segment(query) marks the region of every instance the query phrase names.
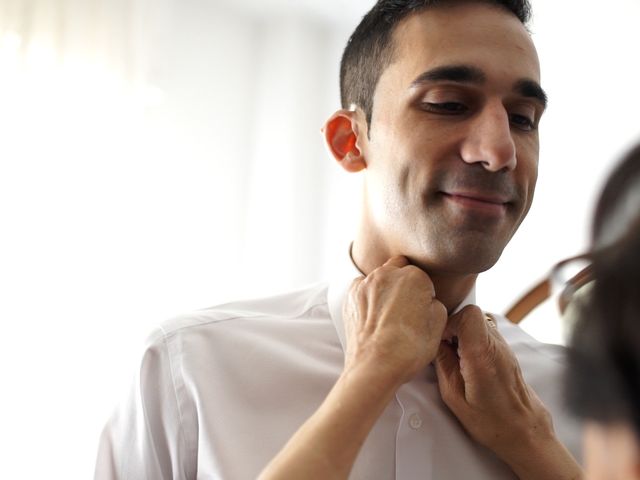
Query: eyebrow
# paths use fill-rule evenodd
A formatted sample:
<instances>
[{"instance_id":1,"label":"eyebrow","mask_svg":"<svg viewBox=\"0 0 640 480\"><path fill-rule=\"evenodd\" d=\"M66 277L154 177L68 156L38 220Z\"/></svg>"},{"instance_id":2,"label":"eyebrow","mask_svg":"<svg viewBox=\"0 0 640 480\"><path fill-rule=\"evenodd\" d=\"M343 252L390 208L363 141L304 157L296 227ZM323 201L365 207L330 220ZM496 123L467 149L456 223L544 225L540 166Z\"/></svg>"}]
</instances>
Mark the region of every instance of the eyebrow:
<instances>
[{"instance_id":1,"label":"eyebrow","mask_svg":"<svg viewBox=\"0 0 640 480\"><path fill-rule=\"evenodd\" d=\"M545 110L548 103L548 99L547 95L542 88L538 83L532 80L526 79L522 79L517 82L514 88L514 90L524 97L533 98L537 100L542 105Z\"/></svg>"},{"instance_id":2,"label":"eyebrow","mask_svg":"<svg viewBox=\"0 0 640 480\"><path fill-rule=\"evenodd\" d=\"M475 85L479 85L485 83L487 79L486 74L481 70L475 67L467 65L446 65L429 70L421 74L411 83L410 87L414 88L424 84L438 82L448 82L466 83ZM548 99L547 95L542 88L536 81L529 79L520 79L514 85L513 90L521 96L536 99L545 110L548 103Z\"/></svg>"},{"instance_id":3,"label":"eyebrow","mask_svg":"<svg viewBox=\"0 0 640 480\"><path fill-rule=\"evenodd\" d=\"M412 82L411 87L416 87L422 84L445 81L476 84L483 84L486 80L486 75L479 69L471 66L461 65L452 65L448 66L441 66L425 72L420 75Z\"/></svg>"}]
</instances>

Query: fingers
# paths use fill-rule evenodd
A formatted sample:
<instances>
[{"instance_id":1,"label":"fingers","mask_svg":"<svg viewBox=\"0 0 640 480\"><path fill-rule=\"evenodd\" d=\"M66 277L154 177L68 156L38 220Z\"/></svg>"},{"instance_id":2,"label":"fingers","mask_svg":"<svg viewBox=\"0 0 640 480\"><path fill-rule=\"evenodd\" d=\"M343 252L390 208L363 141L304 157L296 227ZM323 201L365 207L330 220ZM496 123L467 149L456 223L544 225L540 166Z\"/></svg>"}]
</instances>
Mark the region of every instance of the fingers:
<instances>
[{"instance_id":1,"label":"fingers","mask_svg":"<svg viewBox=\"0 0 640 480\"><path fill-rule=\"evenodd\" d=\"M481 309L475 305L468 305L459 312L451 316L449 319L445 334L445 338L457 337L458 341L459 347L466 350L471 348L475 350L485 350L489 341L490 328Z\"/></svg>"},{"instance_id":2,"label":"fingers","mask_svg":"<svg viewBox=\"0 0 640 480\"><path fill-rule=\"evenodd\" d=\"M421 283L428 293L427 298L433 299L436 295L435 288L431 279L427 273L418 267L411 264L407 257L399 255L390 258L385 263L368 274L365 279L365 284L380 282L388 284L390 282L396 282L402 279L411 279L410 281L416 284Z\"/></svg>"},{"instance_id":3,"label":"fingers","mask_svg":"<svg viewBox=\"0 0 640 480\"><path fill-rule=\"evenodd\" d=\"M492 315L489 314L485 314L486 319L488 327L489 327L490 331L496 330L497 332L497 324L495 320Z\"/></svg>"},{"instance_id":4,"label":"fingers","mask_svg":"<svg viewBox=\"0 0 640 480\"><path fill-rule=\"evenodd\" d=\"M446 342L441 342L440 348L434 362L439 385L439 390L444 401L455 413L458 409L456 407L459 402L464 400L465 387L463 378L460 371L459 359L458 359L455 348Z\"/></svg>"},{"instance_id":5,"label":"fingers","mask_svg":"<svg viewBox=\"0 0 640 480\"><path fill-rule=\"evenodd\" d=\"M363 281L366 278L362 275L355 278L354 279L351 284L349 290L350 292L356 291L359 286Z\"/></svg>"},{"instance_id":6,"label":"fingers","mask_svg":"<svg viewBox=\"0 0 640 480\"><path fill-rule=\"evenodd\" d=\"M369 273L366 277L358 277L352 283L348 298L343 307L343 317L345 325L347 344L346 350L353 362L364 361L384 365L386 369L404 382L409 379L436 357L447 318L447 308L436 299L433 283L426 272L410 264L405 256L397 256L389 259L385 264Z\"/></svg>"},{"instance_id":7,"label":"fingers","mask_svg":"<svg viewBox=\"0 0 640 480\"><path fill-rule=\"evenodd\" d=\"M359 276L353 280L349 289L347 297L343 305L342 312L344 318L350 318L354 316L361 318L366 318L367 314L367 310L366 297L363 288L363 284L365 280L365 276ZM344 326L354 328L354 322L346 322Z\"/></svg>"}]
</instances>

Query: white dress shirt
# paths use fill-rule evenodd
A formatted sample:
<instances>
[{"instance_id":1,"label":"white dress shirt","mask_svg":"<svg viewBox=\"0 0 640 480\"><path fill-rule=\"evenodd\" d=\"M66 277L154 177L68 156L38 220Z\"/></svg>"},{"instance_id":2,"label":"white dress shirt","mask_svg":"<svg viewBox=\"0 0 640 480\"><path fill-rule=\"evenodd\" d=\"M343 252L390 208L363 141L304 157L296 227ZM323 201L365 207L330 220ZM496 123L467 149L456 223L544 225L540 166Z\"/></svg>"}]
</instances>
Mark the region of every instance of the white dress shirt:
<instances>
[{"instance_id":1,"label":"white dress shirt","mask_svg":"<svg viewBox=\"0 0 640 480\"><path fill-rule=\"evenodd\" d=\"M344 356L344 331L341 312L347 289L358 273L352 265L329 284L320 284L279 296L218 306L168 321L149 337L133 389L106 426L101 438L95 479L159 480L170 479L214 479L235 480L254 479L294 433L320 405L342 371ZM429 366L418 376L400 388L373 428L354 465L350 479L496 480L516 478L509 468L488 451L471 440L441 400L433 367ZM574 455L578 456L580 431L563 408L561 387L564 348L540 343L500 316L496 316L498 327L518 358L526 381L534 388L553 416L556 433ZM475 302L473 291L461 306Z\"/></svg>"}]
</instances>

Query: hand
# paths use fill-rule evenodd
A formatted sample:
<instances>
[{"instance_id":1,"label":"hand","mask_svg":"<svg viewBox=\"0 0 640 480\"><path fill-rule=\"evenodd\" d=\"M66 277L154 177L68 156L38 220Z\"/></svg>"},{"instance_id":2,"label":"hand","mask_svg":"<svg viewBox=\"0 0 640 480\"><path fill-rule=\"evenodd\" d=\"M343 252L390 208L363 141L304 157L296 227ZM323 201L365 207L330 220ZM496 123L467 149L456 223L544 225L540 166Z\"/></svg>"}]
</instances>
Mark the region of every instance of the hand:
<instances>
[{"instance_id":1,"label":"hand","mask_svg":"<svg viewBox=\"0 0 640 480\"><path fill-rule=\"evenodd\" d=\"M445 306L435 299L434 287L427 274L416 267L410 266L405 257L395 257L366 277L359 277L353 283L343 310L347 342L344 370L320 407L300 428L264 470L259 478L265 480L348 478L358 453L374 425L395 394L398 387L411 378L436 356L447 319Z\"/></svg>"},{"instance_id":2,"label":"hand","mask_svg":"<svg viewBox=\"0 0 640 480\"><path fill-rule=\"evenodd\" d=\"M397 381L396 387L409 380L436 357L447 318L446 307L435 298L434 286L427 274L419 268L410 265L405 257L398 256L391 259L366 277L359 277L352 284L343 312L347 341L345 365L345 371L363 364L371 365L377 372Z\"/></svg>"},{"instance_id":3,"label":"hand","mask_svg":"<svg viewBox=\"0 0 640 480\"><path fill-rule=\"evenodd\" d=\"M521 479L530 478L538 480L552 479L557 480L578 478L581 470L570 454L555 437L551 417L542 402L525 381L515 355L495 326L489 323L480 309L475 306L469 306L449 319L435 364L441 397L474 440L490 449L509 465Z\"/></svg>"}]
</instances>

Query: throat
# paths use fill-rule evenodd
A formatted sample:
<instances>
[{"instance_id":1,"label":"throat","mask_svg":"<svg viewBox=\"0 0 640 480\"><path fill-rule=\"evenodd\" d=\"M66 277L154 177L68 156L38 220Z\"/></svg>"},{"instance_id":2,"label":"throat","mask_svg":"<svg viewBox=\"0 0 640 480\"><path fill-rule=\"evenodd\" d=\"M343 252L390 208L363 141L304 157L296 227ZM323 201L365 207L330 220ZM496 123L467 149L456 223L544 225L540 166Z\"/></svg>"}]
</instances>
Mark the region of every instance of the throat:
<instances>
[{"instance_id":1,"label":"throat","mask_svg":"<svg viewBox=\"0 0 640 480\"><path fill-rule=\"evenodd\" d=\"M419 261L407 256L409 262L427 273L434 285L437 299L444 304L449 315L456 311L464 303L475 303L475 298L472 294L478 274L465 274L434 271ZM384 264L387 260L393 256L402 254L370 255L363 255L358 250L356 245L352 244L350 250L351 260L358 270L365 276Z\"/></svg>"},{"instance_id":2,"label":"throat","mask_svg":"<svg viewBox=\"0 0 640 480\"><path fill-rule=\"evenodd\" d=\"M457 310L464 304L475 303L474 287L477 276L476 274L461 275L457 274L453 275L429 274L434 284L437 299L444 304L449 315L453 314Z\"/></svg>"}]
</instances>

